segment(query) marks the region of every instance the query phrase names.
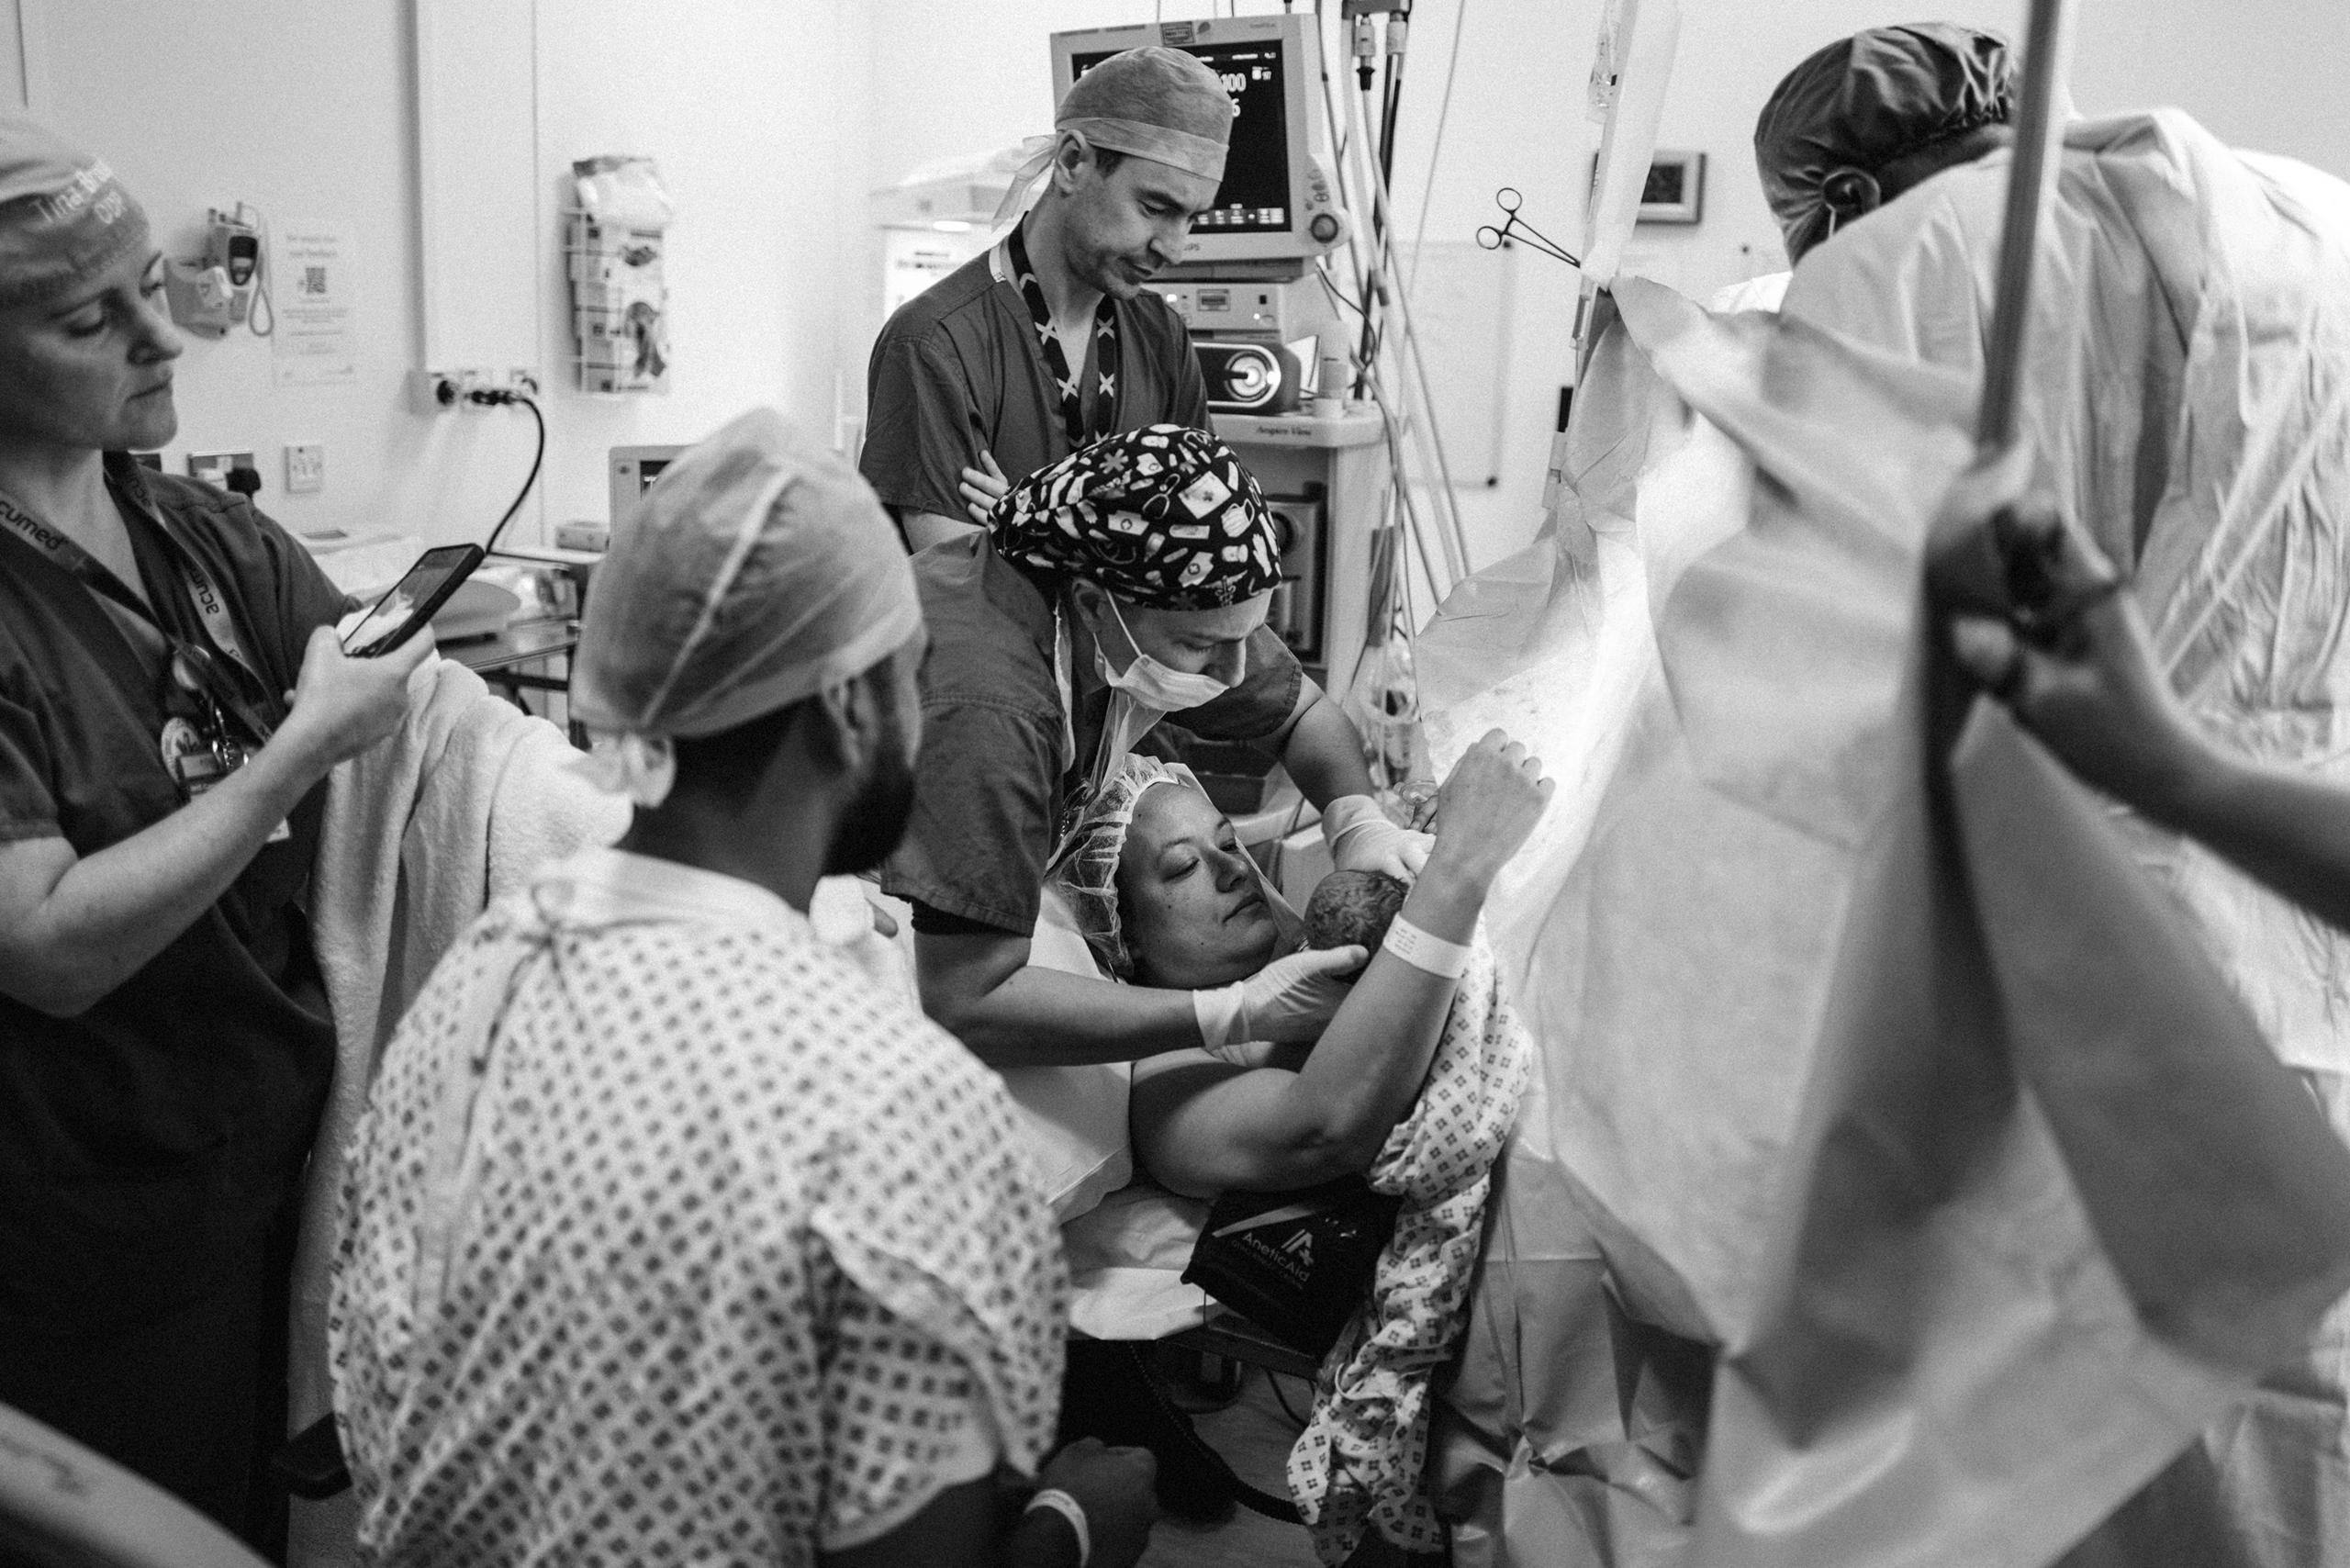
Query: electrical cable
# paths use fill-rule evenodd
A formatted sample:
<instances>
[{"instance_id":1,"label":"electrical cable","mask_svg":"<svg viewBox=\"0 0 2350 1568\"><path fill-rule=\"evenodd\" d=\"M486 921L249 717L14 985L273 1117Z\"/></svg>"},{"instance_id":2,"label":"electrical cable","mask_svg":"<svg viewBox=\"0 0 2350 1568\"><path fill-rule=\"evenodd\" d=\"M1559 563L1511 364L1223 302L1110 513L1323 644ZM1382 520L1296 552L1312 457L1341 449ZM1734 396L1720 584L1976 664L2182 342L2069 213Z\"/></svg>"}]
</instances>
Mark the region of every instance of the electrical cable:
<instances>
[{"instance_id":1,"label":"electrical cable","mask_svg":"<svg viewBox=\"0 0 2350 1568\"><path fill-rule=\"evenodd\" d=\"M255 337L267 338L273 337L275 324L272 283L274 264L269 240L269 226L264 215L256 207L254 213L259 254L255 270L255 292L247 315L247 328ZM269 320L266 327L261 325L264 317Z\"/></svg>"},{"instance_id":2,"label":"electrical cable","mask_svg":"<svg viewBox=\"0 0 2350 1568\"><path fill-rule=\"evenodd\" d=\"M1302 1430L1307 1423L1307 1418L1298 1414L1291 1405L1281 1385L1281 1374L1268 1369L1266 1373L1268 1383L1283 1413L1290 1420Z\"/></svg>"},{"instance_id":3,"label":"electrical cable","mask_svg":"<svg viewBox=\"0 0 2350 1568\"><path fill-rule=\"evenodd\" d=\"M1359 210L1351 199L1346 172L1356 148L1350 126L1337 114L1329 62L1333 52L1319 50L1319 83L1326 118L1336 143L1334 174L1341 207L1352 214ZM1371 297L1360 248L1367 241L1362 224L1351 224L1346 241L1348 258L1354 274L1357 298L1365 303L1356 308L1368 324ZM1324 0L1315 0L1315 18L1317 36L1327 37L1323 13ZM1364 396L1364 383L1359 375L1354 383L1352 395L1358 398Z\"/></svg>"},{"instance_id":4,"label":"electrical cable","mask_svg":"<svg viewBox=\"0 0 2350 1568\"><path fill-rule=\"evenodd\" d=\"M1371 206L1370 241L1371 257L1361 296L1367 304L1385 305L1383 280L1389 240L1382 213L1375 203ZM1380 152L1371 121L1371 94L1367 81L1357 95L1348 99L1350 116L1360 112L1364 123L1359 127L1349 118L1350 140L1359 140L1363 144L1367 181L1375 176ZM1366 366L1375 365L1384 346L1382 317L1366 315L1359 356Z\"/></svg>"},{"instance_id":5,"label":"electrical cable","mask_svg":"<svg viewBox=\"0 0 2350 1568\"><path fill-rule=\"evenodd\" d=\"M1468 575L1466 538L1459 521L1457 499L1452 491L1449 465L1435 422L1435 412L1423 359L1419 356L1408 300L1386 287L1386 277L1378 270L1385 262L1384 252L1375 254L1373 282L1379 286L1374 296L1382 308L1394 308L1401 327L1402 358L1408 380L1403 389L1407 395L1416 387L1427 428L1415 428L1411 433L1432 451L1434 461L1431 467L1443 491L1449 527L1438 534L1449 571L1448 583L1460 581ZM1389 206L1384 186L1374 180L1371 185L1372 205L1379 213L1385 214ZM1390 414L1391 441L1402 440ZM1349 125L1358 137L1363 134L1362 127ZM1359 100L1349 99L1349 109L1354 109ZM1432 575L1431 588L1438 587Z\"/></svg>"},{"instance_id":6,"label":"electrical cable","mask_svg":"<svg viewBox=\"0 0 2350 1568\"><path fill-rule=\"evenodd\" d=\"M1407 380L1403 389L1407 397L1416 390L1425 416L1425 429L1415 429L1413 434L1421 440L1434 458L1434 469L1443 489L1449 531L1439 536L1453 582L1467 576L1468 554L1441 434L1436 420L1434 402L1409 301L1399 291L1393 303L1402 330L1400 361ZM1383 212L1390 207L1384 184L1372 186L1373 203Z\"/></svg>"},{"instance_id":7,"label":"electrical cable","mask_svg":"<svg viewBox=\"0 0 2350 1568\"><path fill-rule=\"evenodd\" d=\"M535 400L526 394L505 389L477 390L467 395L470 399L480 406L520 405L531 412L536 427L536 440L533 459L527 477L509 506L490 532L483 547L486 554L494 552L504 530L519 511L534 486L541 471L546 446L546 429L543 417Z\"/></svg>"},{"instance_id":8,"label":"electrical cable","mask_svg":"<svg viewBox=\"0 0 2350 1568\"><path fill-rule=\"evenodd\" d=\"M1382 183L1392 183L1409 33L1409 5L1407 0L1401 9L1388 16L1385 27L1385 79L1381 131L1381 176Z\"/></svg>"},{"instance_id":9,"label":"electrical cable","mask_svg":"<svg viewBox=\"0 0 2350 1568\"><path fill-rule=\"evenodd\" d=\"M1434 186L1452 99L1468 0L1456 0L1455 23L1440 106L1431 148L1416 234L1411 273L1404 283L1407 293L1415 285L1423 248Z\"/></svg>"},{"instance_id":10,"label":"electrical cable","mask_svg":"<svg viewBox=\"0 0 2350 1568\"><path fill-rule=\"evenodd\" d=\"M1455 581L1467 572L1468 555L1440 430L1437 427L1433 400L1408 297L1420 257L1435 171L1456 73L1466 0L1460 0L1448 69L1445 100L1430 157L1428 185L1426 189L1411 263L1412 279L1398 281L1394 259L1398 241L1392 211L1392 176L1395 133L1408 40L1409 6L1389 18L1387 39L1392 76L1382 138L1382 154L1372 180L1373 229L1383 240L1374 257L1374 275L1381 284L1379 297L1385 304L1391 290L1396 294L1396 313L1402 326L1406 394L1416 389L1426 415L1426 430L1413 432L1432 449L1445 493L1442 511L1449 529L1440 539ZM1384 323L1372 343L1373 355L1385 345Z\"/></svg>"},{"instance_id":11,"label":"electrical cable","mask_svg":"<svg viewBox=\"0 0 2350 1568\"><path fill-rule=\"evenodd\" d=\"M1326 265L1317 262L1315 271L1326 290L1335 302L1360 317L1365 314L1364 307L1355 299L1342 292L1337 283L1329 274Z\"/></svg>"},{"instance_id":12,"label":"electrical cable","mask_svg":"<svg viewBox=\"0 0 2350 1568\"><path fill-rule=\"evenodd\" d=\"M1393 56L1390 54L1385 62L1378 126L1381 165L1383 171L1392 172L1394 151L1394 130L1397 103L1397 65Z\"/></svg>"},{"instance_id":13,"label":"electrical cable","mask_svg":"<svg viewBox=\"0 0 2350 1568\"><path fill-rule=\"evenodd\" d=\"M1397 487L1414 547L1434 589L1440 582L1427 555L1426 530L1402 466L1402 454L1406 437L1378 375L1376 353L1383 335L1374 330L1367 334L1371 353L1357 360L1355 384L1356 397L1369 396L1381 411L1393 483ZM1367 305L1386 305L1387 295L1381 269L1384 251L1375 250L1367 274L1354 245L1367 242L1364 225L1358 225L1349 240L1349 253L1356 258L1361 300ZM1455 508L1449 518L1449 530L1438 535L1448 565L1458 564L1449 580L1466 577L1467 552ZM1364 205L1353 199L1353 160L1346 160L1335 170L1342 203L1360 215ZM1368 140L1368 131L1350 116L1345 122L1347 140L1359 148ZM1341 125L1326 72L1324 75L1325 107L1335 130ZM1361 101L1358 97L1346 98L1350 111ZM1433 466L1443 470L1441 456ZM1448 484L1446 502L1453 500ZM1374 207L1379 188L1374 183Z\"/></svg>"},{"instance_id":14,"label":"electrical cable","mask_svg":"<svg viewBox=\"0 0 2350 1568\"><path fill-rule=\"evenodd\" d=\"M1364 149L1365 169L1359 171L1345 158L1336 172L1342 202L1360 216L1365 205L1352 200L1356 177L1371 185L1373 224L1356 224L1348 244L1360 283L1360 302L1348 299L1324 264L1316 272L1331 297L1369 319L1368 354L1356 364L1356 396L1369 396L1381 415L1390 465L1389 528L1400 525L1433 592L1441 597L1446 585L1467 576L1466 544L1439 441L1431 431L1406 432L1379 370L1378 354L1385 336L1363 305L1389 306L1396 280L1392 262L1396 237L1371 151L1369 127L1339 118L1326 68L1322 75L1326 114L1346 147ZM1424 448L1437 441L1432 467L1444 477L1446 494L1434 528L1449 571L1440 576L1429 551L1430 520L1423 516L1403 462L1406 441L1416 438ZM1374 619L1384 615L1392 636L1399 609L1408 617L1418 598L1409 584L1411 563L1398 552L1391 560L1385 603L1365 607ZM1353 667L1333 689L1342 697L1355 689L1368 665L1371 644L1367 637ZM1417 368L1416 389L1424 406L1430 402L1424 361L1404 366L1407 376ZM1369 118L1368 95L1348 100L1348 107ZM1370 267L1366 273L1358 244L1372 245ZM1407 649L1416 640L1416 627L1404 631ZM1404 340L1416 351L1416 334Z\"/></svg>"}]
</instances>

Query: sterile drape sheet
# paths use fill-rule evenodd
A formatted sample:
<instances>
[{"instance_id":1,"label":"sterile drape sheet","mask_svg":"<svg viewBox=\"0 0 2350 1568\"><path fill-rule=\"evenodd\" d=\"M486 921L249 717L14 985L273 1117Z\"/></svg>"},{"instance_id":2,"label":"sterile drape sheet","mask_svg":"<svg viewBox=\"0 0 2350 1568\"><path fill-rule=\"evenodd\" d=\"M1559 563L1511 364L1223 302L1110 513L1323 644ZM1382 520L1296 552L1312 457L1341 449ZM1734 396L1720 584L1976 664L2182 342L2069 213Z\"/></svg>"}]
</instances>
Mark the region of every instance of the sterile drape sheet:
<instances>
[{"instance_id":1,"label":"sterile drape sheet","mask_svg":"<svg viewBox=\"0 0 2350 1568\"><path fill-rule=\"evenodd\" d=\"M1473 1511L1456 1545L1466 1563L2042 1565L2098 1524L2266 1369L2292 1357L2350 1278L2350 1157L2093 798L1990 708L1973 711L1938 653L1921 588L1928 519L1969 451L1975 381L1794 321L1711 317L1666 290L1630 279L1585 376L1557 524L1529 552L1464 587L1419 645L1424 702L1438 766L1494 722L1528 741L1562 781L1549 819L1495 890L1487 917L1544 1056L1507 1158L1438 1479ZM1696 1342L1721 1348L1707 1404Z\"/></svg>"}]
</instances>

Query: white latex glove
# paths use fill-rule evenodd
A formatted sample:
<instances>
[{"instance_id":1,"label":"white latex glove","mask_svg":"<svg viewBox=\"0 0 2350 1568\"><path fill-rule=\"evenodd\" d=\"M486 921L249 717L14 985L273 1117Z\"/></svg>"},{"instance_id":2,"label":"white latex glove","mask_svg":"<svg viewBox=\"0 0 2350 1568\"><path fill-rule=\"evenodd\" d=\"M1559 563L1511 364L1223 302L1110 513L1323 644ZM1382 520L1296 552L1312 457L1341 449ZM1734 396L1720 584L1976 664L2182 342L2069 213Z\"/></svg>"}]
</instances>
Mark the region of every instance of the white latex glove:
<instances>
[{"instance_id":1,"label":"white latex glove","mask_svg":"<svg viewBox=\"0 0 2350 1568\"><path fill-rule=\"evenodd\" d=\"M812 891L808 915L817 938L843 952L882 989L894 992L909 990L910 976L895 940L899 933L895 920L868 897L863 879L846 876L822 877Z\"/></svg>"},{"instance_id":2,"label":"white latex glove","mask_svg":"<svg viewBox=\"0 0 2350 1568\"><path fill-rule=\"evenodd\" d=\"M1253 1042L1291 1043L1315 1039L1348 993L1351 978L1367 962L1368 951L1360 945L1325 950L1304 950L1277 960L1248 980L1225 987L1192 992L1196 1020L1204 1047L1226 1060L1229 1049Z\"/></svg>"},{"instance_id":3,"label":"white latex glove","mask_svg":"<svg viewBox=\"0 0 2350 1568\"><path fill-rule=\"evenodd\" d=\"M1433 835L1395 825L1371 795L1353 794L1335 798L1322 809L1321 826L1337 870L1384 872L1408 882L1414 880L1425 865L1434 843Z\"/></svg>"}]
</instances>

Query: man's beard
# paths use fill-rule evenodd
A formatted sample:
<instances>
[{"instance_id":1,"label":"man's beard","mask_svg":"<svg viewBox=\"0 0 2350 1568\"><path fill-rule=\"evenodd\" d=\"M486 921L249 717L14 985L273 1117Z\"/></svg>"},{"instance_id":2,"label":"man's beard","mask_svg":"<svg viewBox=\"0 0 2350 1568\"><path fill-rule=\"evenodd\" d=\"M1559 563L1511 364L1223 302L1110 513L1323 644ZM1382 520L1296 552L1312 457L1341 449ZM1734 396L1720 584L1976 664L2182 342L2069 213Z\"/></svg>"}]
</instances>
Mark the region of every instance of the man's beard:
<instances>
[{"instance_id":1,"label":"man's beard","mask_svg":"<svg viewBox=\"0 0 2350 1568\"><path fill-rule=\"evenodd\" d=\"M840 823L825 854L825 875L857 875L879 867L899 846L911 817L915 793L916 775L892 737L882 747L875 767Z\"/></svg>"}]
</instances>

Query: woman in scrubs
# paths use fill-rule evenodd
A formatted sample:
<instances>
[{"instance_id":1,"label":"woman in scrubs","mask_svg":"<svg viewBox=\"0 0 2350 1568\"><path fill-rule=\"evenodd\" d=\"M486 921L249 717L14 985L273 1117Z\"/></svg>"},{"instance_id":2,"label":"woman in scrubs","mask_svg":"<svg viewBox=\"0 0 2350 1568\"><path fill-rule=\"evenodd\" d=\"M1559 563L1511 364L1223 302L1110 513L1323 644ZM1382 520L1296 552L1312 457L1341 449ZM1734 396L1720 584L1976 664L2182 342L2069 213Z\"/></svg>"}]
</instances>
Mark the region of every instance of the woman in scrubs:
<instances>
[{"instance_id":1,"label":"woman in scrubs","mask_svg":"<svg viewBox=\"0 0 2350 1568\"><path fill-rule=\"evenodd\" d=\"M370 662L344 658L331 629L346 605L299 545L240 498L142 469L129 453L164 445L177 428L171 383L181 344L162 308L162 267L142 212L106 166L27 119L0 118L0 1399L164 1485L261 1545L284 1510L259 1475L260 1458L283 1439L284 1339L294 1201L331 1070L334 1033L307 932L306 898L328 770L393 732L405 713L405 681L431 641Z\"/></svg>"},{"instance_id":2,"label":"woman in scrubs","mask_svg":"<svg viewBox=\"0 0 2350 1568\"><path fill-rule=\"evenodd\" d=\"M912 902L918 974L925 1010L997 1068L1128 1061L1190 1046L1228 1051L1248 1041L1310 1039L1328 1019L1362 950L1292 954L1241 983L1193 989L1113 985L1030 963L1046 864L1069 820L1131 750L1169 752L1162 720L1203 738L1245 744L1279 761L1321 812L1337 866L1415 875L1430 841L1391 823L1372 799L1360 735L1263 622L1281 568L1275 524L1254 479L1224 444L1197 429L1160 425L1096 442L1020 482L999 504L991 529L924 550L914 565L934 643L923 670L924 738L909 833L885 872L884 890Z\"/></svg>"}]
</instances>

